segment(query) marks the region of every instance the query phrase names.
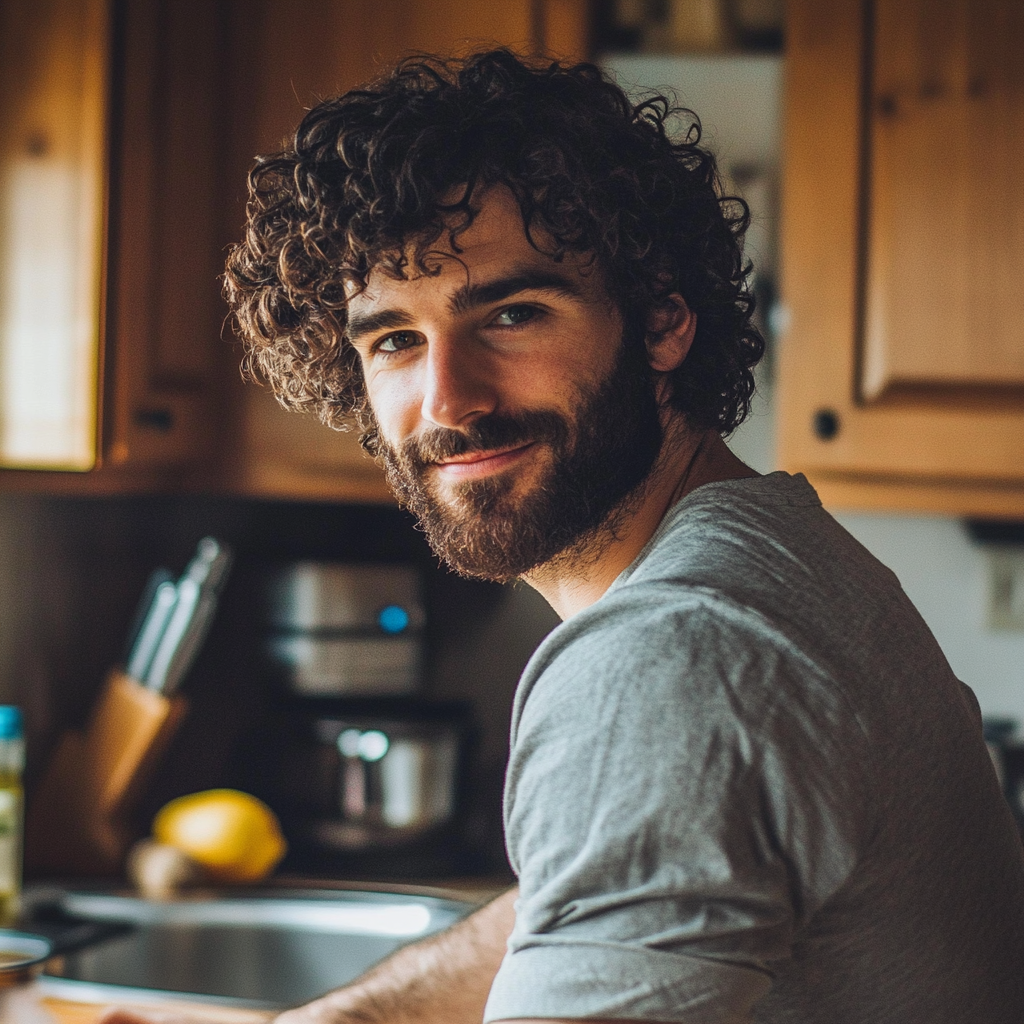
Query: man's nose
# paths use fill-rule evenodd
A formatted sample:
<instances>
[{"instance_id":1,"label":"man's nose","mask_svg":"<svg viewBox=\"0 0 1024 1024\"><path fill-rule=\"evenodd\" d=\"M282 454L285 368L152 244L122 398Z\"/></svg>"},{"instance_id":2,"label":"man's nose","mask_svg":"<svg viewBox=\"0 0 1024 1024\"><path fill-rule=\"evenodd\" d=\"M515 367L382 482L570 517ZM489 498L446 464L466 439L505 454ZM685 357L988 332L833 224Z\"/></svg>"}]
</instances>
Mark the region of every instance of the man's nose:
<instances>
[{"instance_id":1,"label":"man's nose","mask_svg":"<svg viewBox=\"0 0 1024 1024\"><path fill-rule=\"evenodd\" d=\"M421 412L423 418L439 426L450 428L466 427L476 419L493 411L497 404L496 382L490 361L482 350L469 339L461 339L456 336L442 336L430 340L424 368L423 393Z\"/></svg>"}]
</instances>

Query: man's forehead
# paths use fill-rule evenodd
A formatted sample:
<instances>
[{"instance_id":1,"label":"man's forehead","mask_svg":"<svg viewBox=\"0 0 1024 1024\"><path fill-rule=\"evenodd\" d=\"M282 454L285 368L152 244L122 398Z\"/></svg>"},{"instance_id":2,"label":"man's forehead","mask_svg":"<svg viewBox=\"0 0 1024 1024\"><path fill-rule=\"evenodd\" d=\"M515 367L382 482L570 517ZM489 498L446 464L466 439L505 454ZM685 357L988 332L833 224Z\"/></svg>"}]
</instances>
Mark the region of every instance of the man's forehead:
<instances>
[{"instance_id":1,"label":"man's forehead","mask_svg":"<svg viewBox=\"0 0 1024 1024\"><path fill-rule=\"evenodd\" d=\"M425 254L422 269L410 268L403 277L386 268L375 269L368 275L365 288L352 295L348 304L350 316L382 306L417 304L421 302L444 302L453 313L529 290L547 290L565 295L607 298L602 279L591 260L574 255L559 260L532 247L524 238L525 246L510 245L497 239L492 243L468 246L460 253Z\"/></svg>"},{"instance_id":2,"label":"man's forehead","mask_svg":"<svg viewBox=\"0 0 1024 1024\"><path fill-rule=\"evenodd\" d=\"M510 189L500 183L478 190L471 198L472 220L468 227L460 227L461 212L453 214L452 226L456 231L454 248L447 232L426 247L420 240L411 240L402 254L402 260L389 259L371 268L361 294L370 302L375 292L411 291L404 286L427 279L443 278L445 287L457 287L453 280L459 276L465 284L506 273L513 266L531 265L537 268L561 268L573 275L587 271L593 262L591 256L570 252L562 254L556 259L552 254L557 248L552 238L541 226L533 225L528 236L519 205ZM347 287L350 299L361 291L356 283ZM460 189L452 201L461 199L463 193ZM403 268L399 273L394 268L399 261Z\"/></svg>"}]
</instances>

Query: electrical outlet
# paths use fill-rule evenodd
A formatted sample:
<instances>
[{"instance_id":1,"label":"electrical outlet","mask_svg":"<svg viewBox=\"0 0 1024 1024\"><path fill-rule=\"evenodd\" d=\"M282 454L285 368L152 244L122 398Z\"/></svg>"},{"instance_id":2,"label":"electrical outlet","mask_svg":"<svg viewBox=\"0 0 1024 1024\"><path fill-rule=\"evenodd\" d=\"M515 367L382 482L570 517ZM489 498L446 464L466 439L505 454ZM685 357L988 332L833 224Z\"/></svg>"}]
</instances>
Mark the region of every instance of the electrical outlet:
<instances>
[{"instance_id":1,"label":"electrical outlet","mask_svg":"<svg viewBox=\"0 0 1024 1024\"><path fill-rule=\"evenodd\" d=\"M994 630L1024 631L1024 546L995 546L989 549L990 580L989 623Z\"/></svg>"}]
</instances>

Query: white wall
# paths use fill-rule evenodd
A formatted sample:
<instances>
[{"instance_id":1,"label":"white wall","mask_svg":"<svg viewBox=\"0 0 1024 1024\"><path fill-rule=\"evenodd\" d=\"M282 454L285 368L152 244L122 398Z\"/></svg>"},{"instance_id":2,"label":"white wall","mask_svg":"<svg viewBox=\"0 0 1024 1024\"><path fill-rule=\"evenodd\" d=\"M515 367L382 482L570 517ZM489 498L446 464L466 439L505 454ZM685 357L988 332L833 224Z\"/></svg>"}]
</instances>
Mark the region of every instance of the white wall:
<instances>
[{"instance_id":1,"label":"white wall","mask_svg":"<svg viewBox=\"0 0 1024 1024\"><path fill-rule=\"evenodd\" d=\"M782 60L776 55L651 56L639 55L611 55L601 62L627 92L638 99L652 92L666 92L670 100L694 111L701 120L703 131L702 142L715 153L723 167L738 164L778 166L781 146Z\"/></svg>"},{"instance_id":2,"label":"white wall","mask_svg":"<svg viewBox=\"0 0 1024 1024\"><path fill-rule=\"evenodd\" d=\"M894 572L932 630L957 675L974 689L985 715L1010 715L1024 723L1024 633L992 630L987 623L989 582L988 559L983 547L972 542L962 522L937 516L890 516L839 511L837 518L853 535Z\"/></svg>"}]
</instances>

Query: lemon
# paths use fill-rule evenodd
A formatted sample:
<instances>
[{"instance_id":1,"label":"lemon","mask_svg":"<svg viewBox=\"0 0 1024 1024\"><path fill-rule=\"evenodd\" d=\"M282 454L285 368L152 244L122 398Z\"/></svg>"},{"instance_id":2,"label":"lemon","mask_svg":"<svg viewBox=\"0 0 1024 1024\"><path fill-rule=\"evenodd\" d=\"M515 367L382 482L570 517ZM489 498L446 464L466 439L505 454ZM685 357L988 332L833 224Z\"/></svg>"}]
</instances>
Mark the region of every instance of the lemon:
<instances>
[{"instance_id":1,"label":"lemon","mask_svg":"<svg viewBox=\"0 0 1024 1024\"><path fill-rule=\"evenodd\" d=\"M266 877L283 857L287 847L277 817L262 801L246 793L231 789L214 789L181 797L171 801L158 812L153 823L154 838L159 842L175 847L200 864L211 879L228 882L256 882Z\"/></svg>"}]
</instances>

